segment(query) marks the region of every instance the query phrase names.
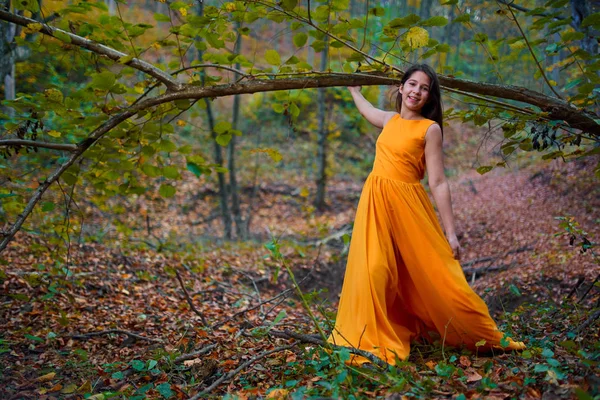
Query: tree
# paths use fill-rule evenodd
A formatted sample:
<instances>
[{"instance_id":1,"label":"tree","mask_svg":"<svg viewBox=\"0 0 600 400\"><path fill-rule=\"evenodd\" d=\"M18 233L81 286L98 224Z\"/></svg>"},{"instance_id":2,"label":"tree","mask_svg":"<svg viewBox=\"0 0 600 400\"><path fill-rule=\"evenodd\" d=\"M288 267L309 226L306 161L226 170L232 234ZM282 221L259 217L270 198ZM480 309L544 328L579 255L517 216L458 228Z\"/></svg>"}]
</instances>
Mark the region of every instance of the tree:
<instances>
[{"instance_id":1,"label":"tree","mask_svg":"<svg viewBox=\"0 0 600 400\"><path fill-rule=\"evenodd\" d=\"M448 46L430 37L427 30L448 24L447 17L435 16L425 20L414 14L388 21L383 25L382 46L370 40L377 52L365 53L358 44L366 39L366 20L344 18L348 2L335 0L312 11L288 0L280 4L262 0L224 3L220 8L207 6L204 17L187 14L188 5L178 2L170 4L169 15L157 13L154 19L170 23L170 38L157 39L155 47L171 48L176 57L165 67L138 58L147 48L134 45L134 38L143 39L150 26L145 23L130 24L118 16L108 16L103 2L88 2L65 7L55 27L8 11L0 10L0 20L46 36L45 50L59 54L77 54L88 78L66 96L52 86L41 93L30 93L6 104L19 112L17 119L4 125L5 131L0 143L7 158L29 150L49 149L65 153L59 157L48 156L48 166L57 165L40 176L39 185L32 192L23 190L17 194L7 191L0 193L10 205L15 217L1 234L0 251L5 248L52 185L61 180L73 190L76 184L84 180L106 195L143 193L145 189L138 174L165 179L178 179L171 154L179 151L195 171L210 173L215 166L177 146L167 136L176 133L170 122L198 100L258 92L356 85L385 85L399 82L403 69L392 65L390 59L396 61L416 52L421 59L448 51ZM596 154L597 147L580 147L582 143L598 143L600 139L598 116L593 110L597 100L598 56L579 49L573 52L573 66L565 82L555 82L564 88L561 96L547 95L526 87L480 82L440 74L440 81L445 91L469 98L474 106L449 115L481 126L493 119L500 120L506 141L501 148L507 156L516 150L544 150L544 157L575 157ZM315 39L311 45L316 52L324 51L327 41L331 49L338 49L341 61L326 72L315 72L312 67L294 55L284 60L276 50L268 53L267 60L275 69L223 50L237 38L230 18L250 22L266 18L276 22L290 21L292 28L305 30ZM212 49L205 54L205 64L185 65L183 55L196 41L200 35ZM479 32L473 37L474 45L486 48L492 63L501 41L492 43L486 34ZM46 112L61 117L51 121L64 127L65 135L57 130L38 129ZM571 48L580 37L576 31L561 31L561 48ZM92 12L99 12L98 21L81 21L76 26L66 16ZM220 83L224 75L206 73L207 69L234 72L240 78L232 82ZM205 81L201 82L193 76L186 81L180 78L182 71L205 71ZM579 26L599 27L598 14L590 14ZM167 198L175 193L175 187L162 182L160 193ZM217 140L234 135L234 127L217 130ZM294 45L304 47L308 36L301 31L294 38ZM383 16L382 7L372 7L368 13L372 19ZM300 111L292 104L285 105L285 111L297 117ZM543 47L547 41L529 41L530 52L534 54L533 46ZM121 161L106 164L105 154L111 154ZM33 13L30 3L18 3L25 12ZM31 42L31 51L38 51L41 40ZM551 18L537 24L538 30L553 22ZM550 83L542 69L537 81ZM341 18L335 18L336 24L329 25L330 12ZM582 66L576 62L582 58L591 61ZM464 12L455 19L467 22ZM246 35L251 28L247 26L239 31ZM512 43L528 41L524 36ZM485 166L479 171L484 172L494 166ZM117 30L111 22L121 22ZM551 7L560 8L559 1Z\"/></svg>"}]
</instances>

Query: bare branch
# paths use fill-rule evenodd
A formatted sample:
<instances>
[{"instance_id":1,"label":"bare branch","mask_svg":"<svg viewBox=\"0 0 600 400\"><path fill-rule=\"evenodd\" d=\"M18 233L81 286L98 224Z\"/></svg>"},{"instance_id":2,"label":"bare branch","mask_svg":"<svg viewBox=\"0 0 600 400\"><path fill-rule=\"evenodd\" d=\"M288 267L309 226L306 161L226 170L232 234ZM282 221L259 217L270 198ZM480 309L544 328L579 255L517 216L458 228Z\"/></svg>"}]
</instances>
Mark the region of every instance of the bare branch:
<instances>
[{"instance_id":1,"label":"bare branch","mask_svg":"<svg viewBox=\"0 0 600 400\"><path fill-rule=\"evenodd\" d=\"M183 354L175 358L174 362L177 363L196 358L199 356L201 356L210 352L217 347L217 344L211 344L197 351L191 353Z\"/></svg>"},{"instance_id":2,"label":"bare branch","mask_svg":"<svg viewBox=\"0 0 600 400\"><path fill-rule=\"evenodd\" d=\"M122 334L126 335L131 338L139 340L143 340L158 343L163 343L162 339L151 338L143 336L127 331L119 329L109 329L111 330L106 330L78 335L72 335L71 338L75 339L84 340L94 336L98 336L112 334Z\"/></svg>"},{"instance_id":3,"label":"bare branch","mask_svg":"<svg viewBox=\"0 0 600 400\"><path fill-rule=\"evenodd\" d=\"M0 146L18 146L31 147L44 148L56 150L62 150L66 151L73 152L77 150L77 146L73 144L52 143L33 141L34 140L12 139L6 139L4 140L0 140Z\"/></svg>"},{"instance_id":4,"label":"bare branch","mask_svg":"<svg viewBox=\"0 0 600 400\"><path fill-rule=\"evenodd\" d=\"M128 55L106 46L74 34L48 25L26 17L0 10L0 19L21 26L26 27L31 24L42 24L40 32L46 35L60 39L55 35L59 33L61 37L69 37L70 43L93 52L97 54L105 56L113 61L117 61L122 58L128 57ZM166 85L169 90L176 91L182 89L182 84L172 77L167 73L151 64L134 57L133 59L123 64L144 72Z\"/></svg>"},{"instance_id":5,"label":"bare branch","mask_svg":"<svg viewBox=\"0 0 600 400\"><path fill-rule=\"evenodd\" d=\"M296 346L296 342L292 343L292 344L279 347L273 349L259 354L253 357L247 361L239 365L236 369L225 374L218 379L211 385L205 389L189 399L190 400L196 400L201 398L209 393L223 382L228 381L234 377L238 374L243 370L249 366L263 358L275 353L283 351L288 350Z\"/></svg>"},{"instance_id":6,"label":"bare branch","mask_svg":"<svg viewBox=\"0 0 600 400\"><path fill-rule=\"evenodd\" d=\"M191 298L179 273L176 269L175 272L177 278L184 293L186 299L189 305L193 312L197 314L200 318L204 327L206 327L209 326L203 314L199 311L197 309L193 303L192 299Z\"/></svg>"}]
</instances>

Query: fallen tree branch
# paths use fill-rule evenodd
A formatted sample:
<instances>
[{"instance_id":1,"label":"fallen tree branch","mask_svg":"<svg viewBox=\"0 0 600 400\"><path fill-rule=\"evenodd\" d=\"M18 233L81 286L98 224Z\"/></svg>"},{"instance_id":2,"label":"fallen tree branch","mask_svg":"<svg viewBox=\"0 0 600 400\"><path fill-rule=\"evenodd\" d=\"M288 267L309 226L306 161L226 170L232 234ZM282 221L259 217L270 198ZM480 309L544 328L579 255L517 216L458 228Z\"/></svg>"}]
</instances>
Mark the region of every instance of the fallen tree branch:
<instances>
[{"instance_id":1,"label":"fallen tree branch","mask_svg":"<svg viewBox=\"0 0 600 400\"><path fill-rule=\"evenodd\" d=\"M111 329L108 330L93 332L77 335L72 335L71 338L78 340L85 340L95 336L99 336L111 334L122 334L127 336L133 339L139 340L143 340L157 343L161 343L165 342L161 339L150 338L143 336L127 331L119 329Z\"/></svg>"},{"instance_id":2,"label":"fallen tree branch","mask_svg":"<svg viewBox=\"0 0 600 400\"><path fill-rule=\"evenodd\" d=\"M209 326L204 316L195 306L190 296L178 271L176 269L175 272L177 278L184 293L186 299L189 305L193 312L197 314L200 318L204 327L209 327Z\"/></svg>"},{"instance_id":3,"label":"fallen tree branch","mask_svg":"<svg viewBox=\"0 0 600 400\"><path fill-rule=\"evenodd\" d=\"M175 363L179 363L188 360L193 359L211 352L213 349L217 347L217 344L211 344L197 351L191 353L183 354L177 357L174 361Z\"/></svg>"},{"instance_id":4,"label":"fallen tree branch","mask_svg":"<svg viewBox=\"0 0 600 400\"><path fill-rule=\"evenodd\" d=\"M515 249L493 256L484 257L475 259L467 262L461 263L462 266L466 273L465 267L476 264L495 260L501 257L506 257L507 255L519 253L527 251L533 251L534 249L528 245Z\"/></svg>"},{"instance_id":5,"label":"fallen tree branch","mask_svg":"<svg viewBox=\"0 0 600 400\"><path fill-rule=\"evenodd\" d=\"M209 393L217 387L224 382L228 381L234 377L247 367L260 360L272 354L283 351L288 350L296 346L297 342L291 343L293 344L278 347L268 351L259 354L253 357L247 361L239 365L236 369L225 374L218 379L209 386L189 399L190 400L196 400L201 398Z\"/></svg>"},{"instance_id":6,"label":"fallen tree branch","mask_svg":"<svg viewBox=\"0 0 600 400\"><path fill-rule=\"evenodd\" d=\"M579 333L581 332L589 326L596 320L600 317L600 309L598 309L582 324L578 327L577 332Z\"/></svg>"}]
</instances>

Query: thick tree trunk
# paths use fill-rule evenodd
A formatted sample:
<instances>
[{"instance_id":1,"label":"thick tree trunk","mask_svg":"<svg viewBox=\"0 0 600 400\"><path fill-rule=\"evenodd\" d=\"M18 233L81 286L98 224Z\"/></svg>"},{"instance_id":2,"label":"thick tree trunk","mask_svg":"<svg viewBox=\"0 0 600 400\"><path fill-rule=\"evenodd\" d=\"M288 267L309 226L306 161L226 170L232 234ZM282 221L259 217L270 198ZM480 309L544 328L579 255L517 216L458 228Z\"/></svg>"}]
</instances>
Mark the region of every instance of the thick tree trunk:
<instances>
[{"instance_id":1,"label":"thick tree trunk","mask_svg":"<svg viewBox=\"0 0 600 400\"><path fill-rule=\"evenodd\" d=\"M16 25L4 22L0 22L0 82L4 87L3 100L14 100L16 91L15 68L15 50L13 41L16 33ZM8 11L10 6L10 0L0 0L0 9ZM14 116L14 110L8 106L5 113L11 117Z\"/></svg>"},{"instance_id":2,"label":"thick tree trunk","mask_svg":"<svg viewBox=\"0 0 600 400\"><path fill-rule=\"evenodd\" d=\"M585 37L581 41L581 48L592 55L596 55L598 52L598 41L596 35L592 34L592 30L589 26L582 28L581 23L586 17L590 15L590 8L587 0L571 0L573 24L577 30L585 34Z\"/></svg>"},{"instance_id":3,"label":"thick tree trunk","mask_svg":"<svg viewBox=\"0 0 600 400\"><path fill-rule=\"evenodd\" d=\"M229 177L231 201L231 209L235 223L236 233L237 238L241 238L244 230L244 226L241 214L239 192L237 182L237 172L235 162L235 155L236 135L233 134L228 148L228 161ZM232 129L237 130L239 125L240 95L235 95L233 103ZM239 21L234 25L237 32L237 37L234 49L234 54L240 54L241 50L241 46L242 36L239 32L240 26ZM238 71L240 69L240 65L238 62L235 67ZM239 78L237 72L234 76L234 81Z\"/></svg>"},{"instance_id":4,"label":"thick tree trunk","mask_svg":"<svg viewBox=\"0 0 600 400\"><path fill-rule=\"evenodd\" d=\"M316 182L317 188L315 202L315 207L320 210L323 210L325 206L326 186L327 180L327 167L328 129L326 121L327 106L326 103L326 88L319 88L317 100L318 104L318 119L319 127L317 161L317 177ZM325 47L321 53L321 71L325 71L327 69L329 48L327 39L326 41Z\"/></svg>"}]
</instances>

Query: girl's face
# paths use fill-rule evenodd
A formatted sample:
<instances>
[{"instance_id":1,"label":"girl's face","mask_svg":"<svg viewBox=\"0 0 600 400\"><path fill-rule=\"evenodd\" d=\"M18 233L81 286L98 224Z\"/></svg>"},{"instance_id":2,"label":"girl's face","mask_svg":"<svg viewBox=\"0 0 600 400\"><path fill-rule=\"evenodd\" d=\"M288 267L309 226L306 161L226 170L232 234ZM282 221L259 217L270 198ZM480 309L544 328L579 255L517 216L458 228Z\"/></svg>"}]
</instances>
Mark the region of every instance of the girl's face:
<instances>
[{"instance_id":1,"label":"girl's face","mask_svg":"<svg viewBox=\"0 0 600 400\"><path fill-rule=\"evenodd\" d=\"M402 96L402 107L405 107L412 111L420 112L429 99L430 79L428 75L421 71L415 71L404 84L400 85L399 92Z\"/></svg>"}]
</instances>

